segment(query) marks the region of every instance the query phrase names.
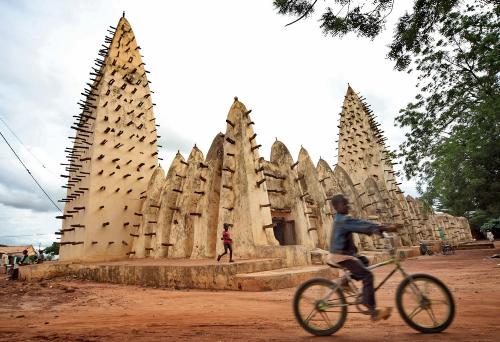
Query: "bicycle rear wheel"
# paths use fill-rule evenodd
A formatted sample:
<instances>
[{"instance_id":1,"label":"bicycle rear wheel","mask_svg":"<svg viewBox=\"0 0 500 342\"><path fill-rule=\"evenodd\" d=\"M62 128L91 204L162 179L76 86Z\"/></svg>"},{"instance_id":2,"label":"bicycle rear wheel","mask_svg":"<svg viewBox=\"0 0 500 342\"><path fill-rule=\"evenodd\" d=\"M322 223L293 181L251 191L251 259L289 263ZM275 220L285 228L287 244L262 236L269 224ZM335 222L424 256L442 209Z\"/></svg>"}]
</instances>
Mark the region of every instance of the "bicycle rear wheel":
<instances>
[{"instance_id":1,"label":"bicycle rear wheel","mask_svg":"<svg viewBox=\"0 0 500 342\"><path fill-rule=\"evenodd\" d=\"M455 304L451 293L444 283L432 276L425 274L415 274L404 279L400 284L397 290L396 297L397 308L402 318L409 326L418 331L425 333L436 333L444 331L453 321L455 314Z\"/></svg>"},{"instance_id":2,"label":"bicycle rear wheel","mask_svg":"<svg viewBox=\"0 0 500 342\"><path fill-rule=\"evenodd\" d=\"M296 291L293 302L294 315L301 326L310 333L317 336L325 336L333 334L337 331L344 325L347 315L347 306L345 298L341 289L336 283L324 278L314 278L303 283Z\"/></svg>"}]
</instances>

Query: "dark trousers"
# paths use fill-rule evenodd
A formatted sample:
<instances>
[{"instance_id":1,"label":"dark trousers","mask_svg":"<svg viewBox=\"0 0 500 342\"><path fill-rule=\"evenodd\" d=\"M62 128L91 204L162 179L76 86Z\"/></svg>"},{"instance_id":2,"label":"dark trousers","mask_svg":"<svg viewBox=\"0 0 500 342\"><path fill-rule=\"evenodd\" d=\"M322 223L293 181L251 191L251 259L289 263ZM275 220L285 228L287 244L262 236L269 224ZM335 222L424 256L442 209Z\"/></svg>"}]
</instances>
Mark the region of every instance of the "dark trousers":
<instances>
[{"instance_id":1,"label":"dark trousers","mask_svg":"<svg viewBox=\"0 0 500 342\"><path fill-rule=\"evenodd\" d=\"M227 254L227 253L229 249L230 260L232 260L232 245L230 244L224 244L224 253L223 253L218 257L220 258L225 255Z\"/></svg>"},{"instance_id":2,"label":"dark trousers","mask_svg":"<svg viewBox=\"0 0 500 342\"><path fill-rule=\"evenodd\" d=\"M376 306L375 298L374 283L374 278L372 272L364 265L362 261L358 260L346 260L338 263L342 266L347 269L351 272L351 277L355 280L362 281L363 285L362 298L363 296L363 303L367 305L370 310L374 310Z\"/></svg>"},{"instance_id":3,"label":"dark trousers","mask_svg":"<svg viewBox=\"0 0 500 342\"><path fill-rule=\"evenodd\" d=\"M13 280L17 280L19 276L19 269L13 269L12 271L11 278L9 279Z\"/></svg>"}]
</instances>

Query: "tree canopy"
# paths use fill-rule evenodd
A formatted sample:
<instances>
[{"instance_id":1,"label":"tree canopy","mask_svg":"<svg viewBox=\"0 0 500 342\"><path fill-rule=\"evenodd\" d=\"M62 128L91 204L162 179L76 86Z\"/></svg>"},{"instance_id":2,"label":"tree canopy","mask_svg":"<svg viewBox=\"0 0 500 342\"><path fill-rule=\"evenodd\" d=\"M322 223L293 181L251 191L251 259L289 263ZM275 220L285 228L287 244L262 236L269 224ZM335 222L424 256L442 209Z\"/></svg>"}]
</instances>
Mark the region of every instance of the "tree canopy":
<instances>
[{"instance_id":1,"label":"tree canopy","mask_svg":"<svg viewBox=\"0 0 500 342\"><path fill-rule=\"evenodd\" d=\"M47 254L52 254L57 255L59 254L59 250L60 244L56 242L53 242L52 245L46 248L45 248L44 252Z\"/></svg>"},{"instance_id":2,"label":"tree canopy","mask_svg":"<svg viewBox=\"0 0 500 342\"><path fill-rule=\"evenodd\" d=\"M472 213L479 213L477 223L470 222L476 229L488 219L500 215L500 27L500 2L491 0L414 0L412 10L401 16L397 22L387 56L397 70L417 73L419 91L414 100L401 110L396 119L396 124L407 130L406 139L400 147L399 156L403 159L406 178L418 176L418 189L424 199L440 210L456 215L464 215L472 218ZM355 1L343 0L331 0L319 19L321 28L326 35L341 37L350 32L373 40L385 27L386 21L392 10L394 0ZM317 1L299 0L295 1L275 0L274 5L280 14L295 16L301 19L313 16Z\"/></svg>"},{"instance_id":3,"label":"tree canopy","mask_svg":"<svg viewBox=\"0 0 500 342\"><path fill-rule=\"evenodd\" d=\"M497 219L491 219L489 220L480 227L480 229L482 232L491 231L496 231L500 232L500 218L495 218Z\"/></svg>"}]
</instances>

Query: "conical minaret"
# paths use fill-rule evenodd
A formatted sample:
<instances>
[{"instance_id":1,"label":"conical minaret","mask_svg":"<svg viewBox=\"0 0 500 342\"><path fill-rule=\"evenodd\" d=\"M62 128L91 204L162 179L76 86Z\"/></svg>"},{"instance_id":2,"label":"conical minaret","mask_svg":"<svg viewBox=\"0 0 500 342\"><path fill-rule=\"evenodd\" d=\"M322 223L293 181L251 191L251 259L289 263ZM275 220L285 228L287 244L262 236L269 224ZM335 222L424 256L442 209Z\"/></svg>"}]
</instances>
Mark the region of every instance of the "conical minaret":
<instances>
[{"instance_id":1,"label":"conical minaret","mask_svg":"<svg viewBox=\"0 0 500 342\"><path fill-rule=\"evenodd\" d=\"M350 176L354 182L360 182L365 180L368 176L376 178L385 178L386 174L393 174L391 161L384 142L383 131L378 127L381 125L376 122L371 110L353 90L349 85L345 98L340 119L339 129L338 152L338 163Z\"/></svg>"},{"instance_id":2,"label":"conical minaret","mask_svg":"<svg viewBox=\"0 0 500 342\"><path fill-rule=\"evenodd\" d=\"M114 36L106 37L91 73L91 79L83 93L84 99L79 104L82 110L72 127L76 132L72 147L67 149L68 155L67 172L67 196L62 200L65 204L61 234L61 260L106 260L124 258L131 248L130 230L139 225L142 203L146 197L145 192L150 178L158 163L157 134L149 85L137 41L128 21L122 16L116 28L112 27L108 31Z\"/></svg>"},{"instance_id":3,"label":"conical minaret","mask_svg":"<svg viewBox=\"0 0 500 342\"><path fill-rule=\"evenodd\" d=\"M406 228L399 232L405 246L415 244L411 231L411 223L408 215L407 204L395 178L395 174L390 156L385 144L386 139L383 135L383 131L379 128L380 124L376 122L371 110L362 97L358 96L349 85L345 97L340 118L338 148L338 163L349 175L355 184L363 187L364 191L362 197L364 201L363 209L371 216L375 215L382 221L404 223Z\"/></svg>"}]
</instances>

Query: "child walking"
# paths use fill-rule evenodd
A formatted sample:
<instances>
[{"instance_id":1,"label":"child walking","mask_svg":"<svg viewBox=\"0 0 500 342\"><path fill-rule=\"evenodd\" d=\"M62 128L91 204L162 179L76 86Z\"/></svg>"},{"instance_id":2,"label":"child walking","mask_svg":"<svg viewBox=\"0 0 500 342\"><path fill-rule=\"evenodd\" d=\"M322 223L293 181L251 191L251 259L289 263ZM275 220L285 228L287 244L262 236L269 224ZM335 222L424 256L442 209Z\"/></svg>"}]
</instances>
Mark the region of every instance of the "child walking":
<instances>
[{"instance_id":1,"label":"child walking","mask_svg":"<svg viewBox=\"0 0 500 342\"><path fill-rule=\"evenodd\" d=\"M218 262L224 255L228 254L227 253L229 249L229 255L230 259L229 262L234 262L232 255L233 251L232 250L232 239L230 238L229 229L229 224L225 223L224 222L223 228L224 230L222 234L221 240L223 240L224 248L224 253L218 255L217 260Z\"/></svg>"}]
</instances>

